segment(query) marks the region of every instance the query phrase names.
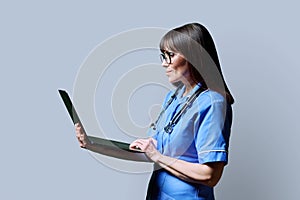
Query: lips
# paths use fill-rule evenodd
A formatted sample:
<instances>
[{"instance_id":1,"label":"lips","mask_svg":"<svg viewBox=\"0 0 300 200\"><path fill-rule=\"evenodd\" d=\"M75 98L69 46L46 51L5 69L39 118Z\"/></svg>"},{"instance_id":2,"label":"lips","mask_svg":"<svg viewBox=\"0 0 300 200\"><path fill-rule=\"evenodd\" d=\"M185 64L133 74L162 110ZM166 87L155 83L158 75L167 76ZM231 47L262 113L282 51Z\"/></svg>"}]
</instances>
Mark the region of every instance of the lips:
<instances>
[{"instance_id":1,"label":"lips","mask_svg":"<svg viewBox=\"0 0 300 200\"><path fill-rule=\"evenodd\" d=\"M169 75L172 71L173 70L166 70L166 75Z\"/></svg>"}]
</instances>

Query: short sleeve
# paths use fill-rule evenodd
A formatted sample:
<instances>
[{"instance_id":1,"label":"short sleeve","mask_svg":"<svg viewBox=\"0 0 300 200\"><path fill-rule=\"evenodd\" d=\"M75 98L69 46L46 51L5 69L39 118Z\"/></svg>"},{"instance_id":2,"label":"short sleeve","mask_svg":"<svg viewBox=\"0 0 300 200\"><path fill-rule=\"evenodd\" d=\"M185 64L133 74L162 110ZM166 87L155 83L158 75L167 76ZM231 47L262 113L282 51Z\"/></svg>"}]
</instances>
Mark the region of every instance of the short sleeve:
<instances>
[{"instance_id":1,"label":"short sleeve","mask_svg":"<svg viewBox=\"0 0 300 200\"><path fill-rule=\"evenodd\" d=\"M211 100L207 102L203 110L200 110L198 127L195 127L196 129L195 143L198 155L198 159L200 164L211 162L225 162L227 165L228 159L228 151L229 139L231 123L231 106L227 106L226 100L220 99L215 100Z\"/></svg>"}]
</instances>

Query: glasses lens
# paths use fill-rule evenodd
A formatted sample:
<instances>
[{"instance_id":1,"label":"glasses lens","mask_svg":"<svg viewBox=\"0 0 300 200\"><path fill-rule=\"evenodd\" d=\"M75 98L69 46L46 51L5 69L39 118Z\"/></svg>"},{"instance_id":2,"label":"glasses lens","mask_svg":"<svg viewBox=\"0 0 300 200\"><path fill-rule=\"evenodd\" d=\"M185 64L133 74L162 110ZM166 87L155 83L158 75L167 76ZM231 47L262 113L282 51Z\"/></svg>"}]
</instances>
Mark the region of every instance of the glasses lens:
<instances>
[{"instance_id":1,"label":"glasses lens","mask_svg":"<svg viewBox=\"0 0 300 200\"><path fill-rule=\"evenodd\" d=\"M160 54L160 56L161 62L165 62L164 61L169 64L171 63L171 58L169 54L167 53L164 53Z\"/></svg>"},{"instance_id":2,"label":"glasses lens","mask_svg":"<svg viewBox=\"0 0 300 200\"><path fill-rule=\"evenodd\" d=\"M165 58L165 55L164 54L160 54L160 58L161 62L164 62Z\"/></svg>"}]
</instances>

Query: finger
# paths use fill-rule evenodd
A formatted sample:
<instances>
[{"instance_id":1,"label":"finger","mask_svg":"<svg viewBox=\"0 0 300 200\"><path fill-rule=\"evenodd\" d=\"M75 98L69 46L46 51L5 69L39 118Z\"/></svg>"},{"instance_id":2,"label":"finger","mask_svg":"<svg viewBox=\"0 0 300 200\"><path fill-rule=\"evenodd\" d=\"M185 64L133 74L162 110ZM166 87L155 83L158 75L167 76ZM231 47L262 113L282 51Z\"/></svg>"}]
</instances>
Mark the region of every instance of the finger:
<instances>
[{"instance_id":1,"label":"finger","mask_svg":"<svg viewBox=\"0 0 300 200\"><path fill-rule=\"evenodd\" d=\"M130 146L134 146L142 144L141 141L141 139L140 139L133 141L130 145Z\"/></svg>"},{"instance_id":2,"label":"finger","mask_svg":"<svg viewBox=\"0 0 300 200\"><path fill-rule=\"evenodd\" d=\"M149 138L153 143L157 143L157 139L156 141L155 139L151 137Z\"/></svg>"},{"instance_id":3,"label":"finger","mask_svg":"<svg viewBox=\"0 0 300 200\"><path fill-rule=\"evenodd\" d=\"M80 129L81 127L80 123L76 123L75 125L75 129Z\"/></svg>"},{"instance_id":4,"label":"finger","mask_svg":"<svg viewBox=\"0 0 300 200\"><path fill-rule=\"evenodd\" d=\"M133 146L129 148L132 150L139 151L143 151L143 149L138 146Z\"/></svg>"},{"instance_id":5,"label":"finger","mask_svg":"<svg viewBox=\"0 0 300 200\"><path fill-rule=\"evenodd\" d=\"M129 148L134 149L142 149L140 148L141 144L142 143L134 142L130 144Z\"/></svg>"},{"instance_id":6,"label":"finger","mask_svg":"<svg viewBox=\"0 0 300 200\"><path fill-rule=\"evenodd\" d=\"M132 143L129 145L129 148L135 148L137 145L138 144Z\"/></svg>"},{"instance_id":7,"label":"finger","mask_svg":"<svg viewBox=\"0 0 300 200\"><path fill-rule=\"evenodd\" d=\"M132 150L144 151L143 145L143 141L139 140L138 140L134 141L134 142L130 144L129 148Z\"/></svg>"},{"instance_id":8,"label":"finger","mask_svg":"<svg viewBox=\"0 0 300 200\"><path fill-rule=\"evenodd\" d=\"M76 134L76 136L79 136L81 133L80 129L76 128L75 130Z\"/></svg>"},{"instance_id":9,"label":"finger","mask_svg":"<svg viewBox=\"0 0 300 200\"><path fill-rule=\"evenodd\" d=\"M157 141L155 139L151 138L150 139L150 143L154 146L156 147L157 145Z\"/></svg>"},{"instance_id":10,"label":"finger","mask_svg":"<svg viewBox=\"0 0 300 200\"><path fill-rule=\"evenodd\" d=\"M76 126L75 132L76 130L76 134L81 135L86 135L86 134L81 126L77 127Z\"/></svg>"},{"instance_id":11,"label":"finger","mask_svg":"<svg viewBox=\"0 0 300 200\"><path fill-rule=\"evenodd\" d=\"M77 140L81 143L82 143L82 140L80 136L77 136Z\"/></svg>"},{"instance_id":12,"label":"finger","mask_svg":"<svg viewBox=\"0 0 300 200\"><path fill-rule=\"evenodd\" d=\"M82 130L81 126L76 126L75 130L79 132L82 132Z\"/></svg>"}]
</instances>

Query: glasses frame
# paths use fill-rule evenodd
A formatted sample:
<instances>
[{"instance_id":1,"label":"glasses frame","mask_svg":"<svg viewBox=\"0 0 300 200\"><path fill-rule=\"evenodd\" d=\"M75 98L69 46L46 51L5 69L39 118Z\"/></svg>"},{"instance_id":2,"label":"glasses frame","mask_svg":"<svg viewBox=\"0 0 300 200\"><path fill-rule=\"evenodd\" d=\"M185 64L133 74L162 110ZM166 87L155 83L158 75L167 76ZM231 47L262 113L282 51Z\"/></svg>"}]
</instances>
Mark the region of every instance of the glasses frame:
<instances>
[{"instance_id":1,"label":"glasses frame","mask_svg":"<svg viewBox=\"0 0 300 200\"><path fill-rule=\"evenodd\" d=\"M164 51L160 54L160 58L161 62L167 61L165 62L168 64L172 64L172 57L174 57L176 53L168 51Z\"/></svg>"}]
</instances>

